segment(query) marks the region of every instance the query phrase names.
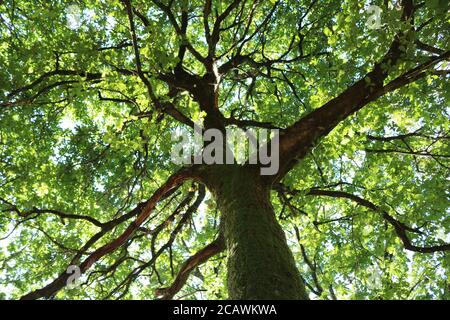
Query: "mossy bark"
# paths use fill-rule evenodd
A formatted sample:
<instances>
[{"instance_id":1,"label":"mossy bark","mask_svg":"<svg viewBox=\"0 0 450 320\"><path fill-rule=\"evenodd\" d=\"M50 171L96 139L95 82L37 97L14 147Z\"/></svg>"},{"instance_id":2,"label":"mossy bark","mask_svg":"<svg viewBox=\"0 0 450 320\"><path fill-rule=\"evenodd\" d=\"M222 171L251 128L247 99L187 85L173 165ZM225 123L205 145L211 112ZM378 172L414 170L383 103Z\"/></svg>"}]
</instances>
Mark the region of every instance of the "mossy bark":
<instances>
[{"instance_id":1,"label":"mossy bark","mask_svg":"<svg viewBox=\"0 0 450 320\"><path fill-rule=\"evenodd\" d=\"M298 299L303 300L308 298L292 254L287 244L285 235L276 218L269 196L269 187L262 183L259 174L245 168L229 166L219 174L215 175L213 190L218 206L222 214L224 232L228 255L228 291L230 299Z\"/></svg>"}]
</instances>

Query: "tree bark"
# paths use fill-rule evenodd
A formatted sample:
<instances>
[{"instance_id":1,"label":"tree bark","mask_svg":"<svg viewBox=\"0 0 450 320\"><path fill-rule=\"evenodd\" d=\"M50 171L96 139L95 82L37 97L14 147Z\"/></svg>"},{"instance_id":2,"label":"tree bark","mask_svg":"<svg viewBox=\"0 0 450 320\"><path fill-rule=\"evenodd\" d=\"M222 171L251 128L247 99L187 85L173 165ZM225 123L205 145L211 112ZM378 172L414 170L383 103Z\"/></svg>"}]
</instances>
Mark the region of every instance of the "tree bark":
<instances>
[{"instance_id":1,"label":"tree bark","mask_svg":"<svg viewBox=\"0 0 450 320\"><path fill-rule=\"evenodd\" d=\"M213 193L219 209L222 214L224 233L228 256L228 276L227 280L229 299L242 299L247 300L260 299L301 300L308 299L303 282L296 267L294 258L287 244L285 235L276 218L269 196L269 186L265 184L257 172L247 167L231 166L222 166L220 175L216 173L210 189Z\"/></svg>"}]
</instances>

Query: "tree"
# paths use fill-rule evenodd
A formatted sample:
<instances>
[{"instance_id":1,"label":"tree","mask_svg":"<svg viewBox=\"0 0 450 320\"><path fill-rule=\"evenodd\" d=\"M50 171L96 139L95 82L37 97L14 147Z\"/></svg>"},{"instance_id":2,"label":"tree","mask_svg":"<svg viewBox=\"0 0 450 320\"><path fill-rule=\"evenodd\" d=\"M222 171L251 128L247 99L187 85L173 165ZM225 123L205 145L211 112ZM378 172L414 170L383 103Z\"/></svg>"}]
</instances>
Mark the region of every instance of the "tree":
<instances>
[{"instance_id":1,"label":"tree","mask_svg":"<svg viewBox=\"0 0 450 320\"><path fill-rule=\"evenodd\" d=\"M50 298L194 298L271 299L346 298L449 298L449 194L445 187L449 177L449 7L447 1L323 1L191 0L53 1L43 2L20 0L0 3L1 32L0 73L0 230L3 234L0 277L7 297L27 299ZM279 170L273 175L261 175L261 163L176 165L171 160L172 134L193 129L196 122L222 133L228 128L278 129L279 163ZM65 287L76 279L74 269L82 274L79 287ZM367 10L370 3L380 10Z\"/></svg>"}]
</instances>

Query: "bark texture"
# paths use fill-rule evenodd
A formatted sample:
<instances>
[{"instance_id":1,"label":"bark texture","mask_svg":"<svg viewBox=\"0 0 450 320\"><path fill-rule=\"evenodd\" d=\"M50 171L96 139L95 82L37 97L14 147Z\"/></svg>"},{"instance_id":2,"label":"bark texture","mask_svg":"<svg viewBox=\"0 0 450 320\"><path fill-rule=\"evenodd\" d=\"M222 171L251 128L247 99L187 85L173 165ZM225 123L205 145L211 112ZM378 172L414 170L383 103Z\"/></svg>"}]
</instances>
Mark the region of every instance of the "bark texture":
<instances>
[{"instance_id":1,"label":"bark texture","mask_svg":"<svg viewBox=\"0 0 450 320\"><path fill-rule=\"evenodd\" d=\"M220 176L215 174L215 180L212 187L217 204L222 213L224 233L228 257L228 291L230 299L294 299L299 300L308 299L303 282L298 271L292 254L288 246L284 232L278 223L269 196L269 186L263 183L258 172L254 172L248 168L236 166L225 166Z\"/></svg>"}]
</instances>

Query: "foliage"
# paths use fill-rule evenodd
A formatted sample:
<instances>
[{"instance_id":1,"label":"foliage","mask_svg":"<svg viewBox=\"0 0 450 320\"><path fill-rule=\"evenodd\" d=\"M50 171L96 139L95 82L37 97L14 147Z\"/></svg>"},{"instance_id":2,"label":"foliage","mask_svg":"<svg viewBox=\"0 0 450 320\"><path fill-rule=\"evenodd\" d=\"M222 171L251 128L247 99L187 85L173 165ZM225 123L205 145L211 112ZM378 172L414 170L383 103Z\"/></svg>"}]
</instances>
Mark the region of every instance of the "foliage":
<instances>
[{"instance_id":1,"label":"foliage","mask_svg":"<svg viewBox=\"0 0 450 320\"><path fill-rule=\"evenodd\" d=\"M64 271L89 238L102 231L106 222L122 217L146 200L179 168L170 161L171 133L189 126L173 117L173 107L193 121L204 117L204 111L191 94L166 82L162 75L171 73L181 62L189 74L202 75L209 72L195 55L207 56L209 48L205 34L205 20L211 32L218 18L235 2L236 6L222 23L214 61L220 67L238 55L251 57L222 76L218 100L224 118L286 128L330 100L363 77L385 55L399 29L409 34L402 39L405 53L400 63L390 67L386 83L432 58L449 51L450 37L450 18L447 1L428 1L417 9L414 18L415 32L406 32L410 26L403 21L394 1L323 1L301 0L265 1L212 1L210 14L205 16L208 1L132 1L135 32L138 42L142 70L137 66L126 1L16 1L8 0L0 3L0 237L0 298L17 298L50 282ZM428 254L407 251L393 228L381 215L385 212L420 232L409 232L410 240L420 247L450 243L449 178L450 87L448 59L427 70L427 76L380 97L340 123L332 132L315 144L311 152L283 178L282 187L273 191L271 199L312 298L326 299L450 299L450 257L447 251ZM64 289L55 294L57 299L154 299L159 288L170 286L184 261L218 236L220 215L210 193L202 199L199 184L190 181L160 202L150 217L123 246L98 261L82 278L82 285L74 289ZM196 269L177 296L189 299L226 299L226 253L220 253ZM348 199L310 195L312 189L338 190L358 196L375 204L380 210L372 210ZM85 252L89 253L119 236L133 220L132 215L104 234ZM370 3L382 7L382 29L370 30L366 25ZM188 207L195 205L196 198L202 202L182 226L176 229ZM186 13L189 25L184 33L176 31L171 16L181 26ZM153 92L143 83L141 72L149 79Z\"/></svg>"}]
</instances>

